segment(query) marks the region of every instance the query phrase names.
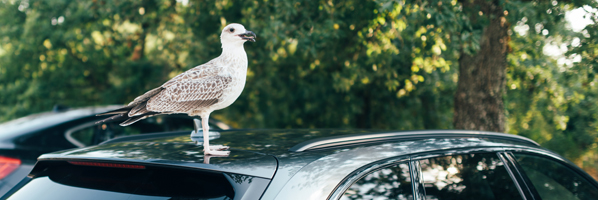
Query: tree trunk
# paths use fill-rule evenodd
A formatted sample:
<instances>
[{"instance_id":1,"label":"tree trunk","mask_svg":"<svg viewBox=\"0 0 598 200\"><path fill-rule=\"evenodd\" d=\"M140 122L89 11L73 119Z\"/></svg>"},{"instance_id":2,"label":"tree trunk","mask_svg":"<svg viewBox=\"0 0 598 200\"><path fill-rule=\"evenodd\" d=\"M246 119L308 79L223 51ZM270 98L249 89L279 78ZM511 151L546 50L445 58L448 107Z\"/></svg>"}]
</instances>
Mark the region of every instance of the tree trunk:
<instances>
[{"instance_id":1,"label":"tree trunk","mask_svg":"<svg viewBox=\"0 0 598 200\"><path fill-rule=\"evenodd\" d=\"M503 98L506 76L508 45L509 36L508 35L509 24L507 23L502 10L496 1L476 0L473 1L467 0L463 2L463 7L472 11L470 17L473 25L479 21L487 20L487 24L483 29L482 35L480 41L480 49L472 55L462 52L459 61L459 76L457 90L454 99L454 128L459 129L492 131L501 132L505 132L505 119Z\"/></svg>"}]
</instances>

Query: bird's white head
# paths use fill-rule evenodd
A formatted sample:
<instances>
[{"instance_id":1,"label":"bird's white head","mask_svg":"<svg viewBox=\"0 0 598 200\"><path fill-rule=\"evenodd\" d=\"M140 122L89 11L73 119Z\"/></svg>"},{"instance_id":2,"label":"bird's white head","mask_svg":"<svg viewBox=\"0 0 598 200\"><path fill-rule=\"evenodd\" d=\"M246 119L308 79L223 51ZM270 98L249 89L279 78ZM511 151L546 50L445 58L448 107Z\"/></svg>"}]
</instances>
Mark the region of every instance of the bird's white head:
<instances>
[{"instance_id":1,"label":"bird's white head","mask_svg":"<svg viewBox=\"0 0 598 200\"><path fill-rule=\"evenodd\" d=\"M250 41L255 42L256 34L251 31L246 30L244 26L240 24L234 23L228 25L223 29L220 37L223 48L230 46L234 47L237 46L242 46L246 41Z\"/></svg>"}]
</instances>

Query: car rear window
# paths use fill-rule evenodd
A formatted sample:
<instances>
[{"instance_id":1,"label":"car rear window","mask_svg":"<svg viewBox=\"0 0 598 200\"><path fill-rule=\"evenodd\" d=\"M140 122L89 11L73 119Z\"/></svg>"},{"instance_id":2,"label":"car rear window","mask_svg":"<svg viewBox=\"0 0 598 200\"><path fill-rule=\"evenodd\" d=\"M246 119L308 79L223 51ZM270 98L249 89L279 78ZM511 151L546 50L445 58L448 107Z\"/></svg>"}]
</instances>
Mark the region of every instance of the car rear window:
<instances>
[{"instance_id":1,"label":"car rear window","mask_svg":"<svg viewBox=\"0 0 598 200\"><path fill-rule=\"evenodd\" d=\"M55 163L41 167L36 167L32 173L33 178L26 184L7 198L11 200L16 199L46 199L50 200L81 199L111 199L115 200L126 199L178 199L182 200L201 199L217 200L222 199L234 199L236 195L244 195L238 192L246 192L239 188L248 188L247 184L252 184L252 179L261 179L257 181L253 180L254 184L267 184L264 179L248 176L214 172L183 169L146 166L142 169L121 168L74 165L66 162Z\"/></svg>"}]
</instances>

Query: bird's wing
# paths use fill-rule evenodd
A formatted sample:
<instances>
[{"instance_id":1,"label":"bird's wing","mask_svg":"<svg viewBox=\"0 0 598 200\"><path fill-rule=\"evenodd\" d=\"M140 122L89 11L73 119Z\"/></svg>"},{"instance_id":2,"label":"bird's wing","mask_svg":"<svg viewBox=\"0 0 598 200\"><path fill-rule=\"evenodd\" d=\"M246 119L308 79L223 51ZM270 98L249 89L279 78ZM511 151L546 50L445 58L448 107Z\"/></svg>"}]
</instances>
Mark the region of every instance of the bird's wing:
<instances>
[{"instance_id":1,"label":"bird's wing","mask_svg":"<svg viewBox=\"0 0 598 200\"><path fill-rule=\"evenodd\" d=\"M218 69L200 66L179 75L162 85L163 90L148 101L147 108L149 111L164 112L186 112L190 110L209 106L217 103L226 88L228 88L232 80L231 76L218 75Z\"/></svg>"},{"instance_id":2,"label":"bird's wing","mask_svg":"<svg viewBox=\"0 0 598 200\"><path fill-rule=\"evenodd\" d=\"M198 81L207 78L215 76L218 76L218 74L222 69L220 66L219 68L216 60L218 59L214 59L206 63L193 68L182 73L176 76L162 85L161 87L163 88L167 88L173 85L178 84L182 82L193 80Z\"/></svg>"}]
</instances>

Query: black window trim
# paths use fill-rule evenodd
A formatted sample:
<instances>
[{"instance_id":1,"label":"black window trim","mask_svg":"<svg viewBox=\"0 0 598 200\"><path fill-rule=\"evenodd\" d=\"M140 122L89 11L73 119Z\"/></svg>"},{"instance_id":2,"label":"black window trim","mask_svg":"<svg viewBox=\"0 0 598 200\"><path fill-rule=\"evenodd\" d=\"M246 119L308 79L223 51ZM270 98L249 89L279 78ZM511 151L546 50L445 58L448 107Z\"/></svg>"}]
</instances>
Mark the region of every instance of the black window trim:
<instances>
[{"instance_id":1,"label":"black window trim","mask_svg":"<svg viewBox=\"0 0 598 200\"><path fill-rule=\"evenodd\" d=\"M526 182L525 184L529 186L537 199L541 199L538 192L532 184L531 181L524 172L520 165L516 162L516 156L512 153L519 153L531 155L541 157L557 162L580 175L581 176L595 187L598 188L598 181L596 180L586 172L580 168L575 164L559 155L549 151L544 151L536 149L518 148L506 149L505 155L510 156L513 162L520 174Z\"/></svg>"},{"instance_id":2,"label":"black window trim","mask_svg":"<svg viewBox=\"0 0 598 200\"><path fill-rule=\"evenodd\" d=\"M513 167L512 171L513 170L521 180L522 184L524 184L532 197L532 198L536 199L541 200L541 198L539 194L533 185L530 179L525 174L523 170L516 160L512 152L508 151L503 153L504 158L509 160Z\"/></svg>"},{"instance_id":3,"label":"black window trim","mask_svg":"<svg viewBox=\"0 0 598 200\"><path fill-rule=\"evenodd\" d=\"M501 155L506 152L504 147L472 147L470 148L464 148L448 150L438 150L430 152L415 154L410 158L415 162L419 162L419 160L444 156L459 155L467 154L484 153L495 153L497 156L503 163L513 182L520 194L523 200L533 200L532 196L531 194L524 192L528 190L520 187L521 186L515 177L511 173L511 167L512 163L504 160ZM420 199L425 199L425 190L423 194L424 196ZM416 192L414 191L414 197ZM414 198L416 200L420 200L415 198ZM423 181L423 178L420 179Z\"/></svg>"},{"instance_id":4,"label":"black window trim","mask_svg":"<svg viewBox=\"0 0 598 200\"><path fill-rule=\"evenodd\" d=\"M513 163L503 161L501 156L506 151L505 147L469 147L467 148L461 148L445 150L437 150L425 152L422 152L384 159L376 162L371 163L352 172L343 179L335 188L332 193L328 196L327 200L338 200L346 191L350 186L361 178L374 171L382 168L387 167L404 162L409 164L413 193L415 200L425 199L425 191L417 191L416 188L420 188L420 184L422 185L421 189L423 189L423 178L421 173L421 169L419 164L419 160L443 156L459 155L475 153L496 153L498 158L505 164L505 167L509 174L511 173ZM519 188L522 186L511 175L511 178L524 200L533 199L531 194L525 192L528 188ZM508 148L511 150L521 148ZM414 174L415 170L419 173ZM417 183L415 178L419 180Z\"/></svg>"},{"instance_id":5,"label":"black window trim","mask_svg":"<svg viewBox=\"0 0 598 200\"><path fill-rule=\"evenodd\" d=\"M598 188L598 181L594 179L587 173L570 161L554 153L547 150L524 147L471 147L446 150L439 150L417 153L384 159L364 166L352 172L343 179L336 187L332 193L328 196L327 200L336 200L340 198L351 185L361 178L374 171L379 169L401 163L407 163L409 164L414 200L425 199L425 192L419 191L415 188L419 188L420 184L417 180L423 181L419 164L419 160L443 156L458 155L474 153L496 153L499 158L505 165L505 167L523 199L530 200L537 200L541 199L528 177L523 173L522 169L517 162L513 153L523 153L547 158L560 163L581 175L589 182Z\"/></svg>"},{"instance_id":6,"label":"black window trim","mask_svg":"<svg viewBox=\"0 0 598 200\"><path fill-rule=\"evenodd\" d=\"M398 164L403 163L410 165L409 162L411 161L408 156L400 156L396 157L393 157L374 162L367 165L359 168L348 175L336 186L332 193L328 196L327 200L336 200L340 198L346 191L348 189L356 182L367 175L379 169L387 167ZM411 168L410 173L411 175Z\"/></svg>"},{"instance_id":7,"label":"black window trim","mask_svg":"<svg viewBox=\"0 0 598 200\"><path fill-rule=\"evenodd\" d=\"M532 200L539 199L532 191L536 190L532 187L530 188L529 182L527 182L520 172L521 171L516 164L512 158L504 155L507 152L498 152L497 154L498 156L505 165L505 167L511 178L515 183L517 189L523 198L527 200L528 199Z\"/></svg>"},{"instance_id":8,"label":"black window trim","mask_svg":"<svg viewBox=\"0 0 598 200\"><path fill-rule=\"evenodd\" d=\"M424 182L423 178L423 174L419 160L414 160L410 157L409 167L409 171L411 176L411 180L413 193L413 199L416 200L425 200L426 195L425 192Z\"/></svg>"}]
</instances>

